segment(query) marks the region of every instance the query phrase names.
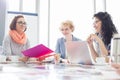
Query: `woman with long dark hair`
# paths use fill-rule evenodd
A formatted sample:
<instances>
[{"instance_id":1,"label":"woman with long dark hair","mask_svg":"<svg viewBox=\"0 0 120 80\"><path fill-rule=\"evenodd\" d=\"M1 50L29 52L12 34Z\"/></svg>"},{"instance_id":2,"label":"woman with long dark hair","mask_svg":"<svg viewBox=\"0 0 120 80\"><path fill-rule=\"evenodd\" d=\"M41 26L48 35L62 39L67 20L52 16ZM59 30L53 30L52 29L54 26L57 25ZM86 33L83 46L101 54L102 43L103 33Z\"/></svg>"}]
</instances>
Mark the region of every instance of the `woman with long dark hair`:
<instances>
[{"instance_id":1,"label":"woman with long dark hair","mask_svg":"<svg viewBox=\"0 0 120 80\"><path fill-rule=\"evenodd\" d=\"M93 27L94 27L96 32L95 34L91 34L88 38L87 40L90 48L93 59L96 60L96 57L102 56L100 57L106 57L110 54L110 50L111 38L112 38L114 34L118 33L116 29L115 25L114 25L112 20L110 14L109 14L106 12L99 12L95 14L94 14L93 18L94 20Z\"/></svg>"}]
</instances>

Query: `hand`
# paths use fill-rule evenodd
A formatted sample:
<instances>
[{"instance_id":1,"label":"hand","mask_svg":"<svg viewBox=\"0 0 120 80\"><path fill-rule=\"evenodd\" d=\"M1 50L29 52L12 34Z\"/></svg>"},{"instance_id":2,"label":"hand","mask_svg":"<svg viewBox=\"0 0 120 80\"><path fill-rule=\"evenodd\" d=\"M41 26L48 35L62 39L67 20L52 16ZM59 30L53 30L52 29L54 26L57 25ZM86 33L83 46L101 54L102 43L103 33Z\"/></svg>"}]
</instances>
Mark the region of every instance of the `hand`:
<instances>
[{"instance_id":1,"label":"hand","mask_svg":"<svg viewBox=\"0 0 120 80\"><path fill-rule=\"evenodd\" d=\"M91 34L87 39L87 41L89 45L89 46L93 46L93 40L91 38Z\"/></svg>"},{"instance_id":2,"label":"hand","mask_svg":"<svg viewBox=\"0 0 120 80\"><path fill-rule=\"evenodd\" d=\"M120 69L120 64L111 63L113 64L110 65L116 69Z\"/></svg>"},{"instance_id":3,"label":"hand","mask_svg":"<svg viewBox=\"0 0 120 80\"><path fill-rule=\"evenodd\" d=\"M67 63L67 64L71 62L67 59L62 59L62 63Z\"/></svg>"},{"instance_id":4,"label":"hand","mask_svg":"<svg viewBox=\"0 0 120 80\"><path fill-rule=\"evenodd\" d=\"M60 61L60 54L55 54L54 56L54 60L55 64L59 63Z\"/></svg>"},{"instance_id":5,"label":"hand","mask_svg":"<svg viewBox=\"0 0 120 80\"><path fill-rule=\"evenodd\" d=\"M90 37L91 35L91 39L97 41L99 44L102 40L95 34L91 34Z\"/></svg>"},{"instance_id":6,"label":"hand","mask_svg":"<svg viewBox=\"0 0 120 80\"><path fill-rule=\"evenodd\" d=\"M10 61L12 60L8 57L7 56L6 61Z\"/></svg>"},{"instance_id":7,"label":"hand","mask_svg":"<svg viewBox=\"0 0 120 80\"><path fill-rule=\"evenodd\" d=\"M117 73L120 75L120 64L111 64L111 66L115 68Z\"/></svg>"},{"instance_id":8,"label":"hand","mask_svg":"<svg viewBox=\"0 0 120 80\"><path fill-rule=\"evenodd\" d=\"M21 58L19 58L19 61L26 62L28 61L29 57L25 56Z\"/></svg>"},{"instance_id":9,"label":"hand","mask_svg":"<svg viewBox=\"0 0 120 80\"><path fill-rule=\"evenodd\" d=\"M95 34L90 34L90 35L87 40L88 43L90 47L91 45L92 47L92 44L94 40L101 44L102 40Z\"/></svg>"}]
</instances>

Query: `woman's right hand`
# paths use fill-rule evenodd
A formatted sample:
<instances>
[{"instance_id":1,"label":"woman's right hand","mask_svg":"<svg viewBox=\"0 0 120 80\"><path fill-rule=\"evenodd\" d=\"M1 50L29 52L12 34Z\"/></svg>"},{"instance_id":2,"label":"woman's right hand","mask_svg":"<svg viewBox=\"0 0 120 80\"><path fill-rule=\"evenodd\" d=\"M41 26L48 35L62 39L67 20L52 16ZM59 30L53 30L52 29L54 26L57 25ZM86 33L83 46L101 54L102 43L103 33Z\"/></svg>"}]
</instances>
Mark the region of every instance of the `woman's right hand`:
<instances>
[{"instance_id":1,"label":"woman's right hand","mask_svg":"<svg viewBox=\"0 0 120 80\"><path fill-rule=\"evenodd\" d=\"M29 57L25 56L21 58L19 58L19 61L26 62L28 61Z\"/></svg>"},{"instance_id":2,"label":"woman's right hand","mask_svg":"<svg viewBox=\"0 0 120 80\"><path fill-rule=\"evenodd\" d=\"M55 64L61 63L60 62L60 54L56 53L54 56L54 60Z\"/></svg>"},{"instance_id":3,"label":"woman's right hand","mask_svg":"<svg viewBox=\"0 0 120 80\"><path fill-rule=\"evenodd\" d=\"M91 34L87 39L87 41L89 45L89 46L93 46L93 40L91 38Z\"/></svg>"}]
</instances>

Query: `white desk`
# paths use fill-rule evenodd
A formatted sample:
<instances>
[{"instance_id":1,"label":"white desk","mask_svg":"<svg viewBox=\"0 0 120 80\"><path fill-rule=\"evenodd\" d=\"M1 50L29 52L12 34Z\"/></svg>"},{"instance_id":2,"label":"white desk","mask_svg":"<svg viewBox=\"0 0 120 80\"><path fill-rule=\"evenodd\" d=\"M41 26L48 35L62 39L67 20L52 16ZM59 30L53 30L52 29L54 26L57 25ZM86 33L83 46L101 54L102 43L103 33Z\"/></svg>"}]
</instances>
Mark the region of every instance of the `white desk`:
<instances>
[{"instance_id":1,"label":"white desk","mask_svg":"<svg viewBox=\"0 0 120 80\"><path fill-rule=\"evenodd\" d=\"M14 63L10 64L0 64L0 80L118 80L120 79L120 75L117 74L111 67L107 65L103 66L88 66L76 65L72 65L56 64L58 65L50 64L31 64L17 63Z\"/></svg>"}]
</instances>

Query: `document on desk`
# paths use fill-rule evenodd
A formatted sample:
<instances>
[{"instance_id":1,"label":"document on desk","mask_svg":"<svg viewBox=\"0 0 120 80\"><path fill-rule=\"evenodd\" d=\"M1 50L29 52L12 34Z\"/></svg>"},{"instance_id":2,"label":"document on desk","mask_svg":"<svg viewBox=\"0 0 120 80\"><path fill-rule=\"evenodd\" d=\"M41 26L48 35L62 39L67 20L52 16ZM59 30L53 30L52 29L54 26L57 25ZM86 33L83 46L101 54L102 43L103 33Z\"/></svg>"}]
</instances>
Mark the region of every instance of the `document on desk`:
<instances>
[{"instance_id":1,"label":"document on desk","mask_svg":"<svg viewBox=\"0 0 120 80\"><path fill-rule=\"evenodd\" d=\"M32 57L36 57L37 58L42 56L47 55L53 52L54 51L42 44L39 44L39 45L33 47L23 51L22 52L25 56Z\"/></svg>"}]
</instances>

